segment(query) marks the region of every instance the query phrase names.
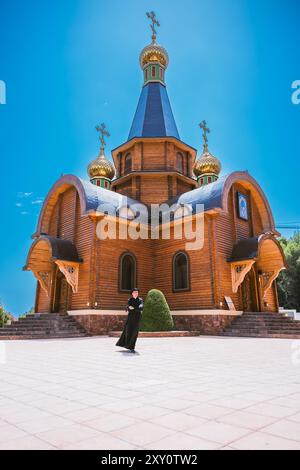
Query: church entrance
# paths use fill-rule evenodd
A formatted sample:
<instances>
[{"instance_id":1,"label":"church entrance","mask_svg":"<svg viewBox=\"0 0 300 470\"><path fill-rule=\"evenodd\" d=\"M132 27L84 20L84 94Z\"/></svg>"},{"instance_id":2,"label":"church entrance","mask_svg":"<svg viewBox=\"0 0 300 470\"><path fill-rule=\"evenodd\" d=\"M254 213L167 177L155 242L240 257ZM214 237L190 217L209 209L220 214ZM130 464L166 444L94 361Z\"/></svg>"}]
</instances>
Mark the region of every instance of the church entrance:
<instances>
[{"instance_id":1,"label":"church entrance","mask_svg":"<svg viewBox=\"0 0 300 470\"><path fill-rule=\"evenodd\" d=\"M257 285L257 277L256 272L253 266L247 274L241 286L241 290L243 307L243 312L255 312L259 311L259 303Z\"/></svg>"},{"instance_id":2,"label":"church entrance","mask_svg":"<svg viewBox=\"0 0 300 470\"><path fill-rule=\"evenodd\" d=\"M53 307L52 311L55 313L66 313L68 309L69 297L69 293L70 287L64 275L58 270L57 269L55 284L54 296L53 301Z\"/></svg>"}]
</instances>

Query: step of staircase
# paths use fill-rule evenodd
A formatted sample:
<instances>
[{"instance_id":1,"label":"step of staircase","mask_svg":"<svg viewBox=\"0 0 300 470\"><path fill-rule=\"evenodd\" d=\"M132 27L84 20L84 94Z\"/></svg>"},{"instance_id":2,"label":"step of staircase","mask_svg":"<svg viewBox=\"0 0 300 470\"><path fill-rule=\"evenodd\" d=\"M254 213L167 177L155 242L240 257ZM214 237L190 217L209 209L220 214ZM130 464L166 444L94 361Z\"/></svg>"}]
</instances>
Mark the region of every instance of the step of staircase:
<instances>
[{"instance_id":1,"label":"step of staircase","mask_svg":"<svg viewBox=\"0 0 300 470\"><path fill-rule=\"evenodd\" d=\"M253 337L276 338L284 338L288 339L295 338L300 338L300 321L293 320L292 318L279 313L270 314L255 312L247 312L233 320L230 326L225 329L220 335L234 337Z\"/></svg>"},{"instance_id":2,"label":"step of staircase","mask_svg":"<svg viewBox=\"0 0 300 470\"><path fill-rule=\"evenodd\" d=\"M139 333L139 337L141 338L166 337L184 337L199 336L201 332L197 331L171 330L173 331L162 331L146 332L140 331ZM108 336L114 337L118 337L121 335L122 331L109 331Z\"/></svg>"},{"instance_id":3,"label":"step of staircase","mask_svg":"<svg viewBox=\"0 0 300 470\"><path fill-rule=\"evenodd\" d=\"M78 324L74 318L66 314L52 313L54 314L30 314L25 317L15 321L8 325L0 329L0 340L9 339L40 339L63 338L71 338L86 337L88 335L82 326Z\"/></svg>"}]
</instances>

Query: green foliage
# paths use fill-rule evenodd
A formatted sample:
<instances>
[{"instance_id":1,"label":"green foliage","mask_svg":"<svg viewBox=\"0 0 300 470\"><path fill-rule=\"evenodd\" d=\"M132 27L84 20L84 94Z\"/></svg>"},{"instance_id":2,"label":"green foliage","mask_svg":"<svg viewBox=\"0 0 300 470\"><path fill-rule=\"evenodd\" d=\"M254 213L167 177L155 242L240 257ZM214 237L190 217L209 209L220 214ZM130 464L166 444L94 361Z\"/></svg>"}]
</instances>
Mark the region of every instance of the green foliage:
<instances>
[{"instance_id":1,"label":"green foliage","mask_svg":"<svg viewBox=\"0 0 300 470\"><path fill-rule=\"evenodd\" d=\"M10 318L9 316L2 305L0 305L0 328L2 328L9 322Z\"/></svg>"},{"instance_id":2,"label":"green foliage","mask_svg":"<svg viewBox=\"0 0 300 470\"><path fill-rule=\"evenodd\" d=\"M169 306L166 300L164 295L160 290L153 289L148 292L145 303L141 321L141 331L169 331L174 328L174 324L173 319L171 315Z\"/></svg>"},{"instance_id":3,"label":"green foliage","mask_svg":"<svg viewBox=\"0 0 300 470\"><path fill-rule=\"evenodd\" d=\"M289 240L283 237L279 240L283 248L285 254L288 267L287 270L282 271L279 276L277 281L279 302L280 306L290 309L295 309L300 312L300 232L296 232Z\"/></svg>"},{"instance_id":4,"label":"green foliage","mask_svg":"<svg viewBox=\"0 0 300 470\"><path fill-rule=\"evenodd\" d=\"M35 313L34 307L30 307L32 308L28 311L24 313L19 316L19 320L21 318L26 318L27 315Z\"/></svg>"}]
</instances>

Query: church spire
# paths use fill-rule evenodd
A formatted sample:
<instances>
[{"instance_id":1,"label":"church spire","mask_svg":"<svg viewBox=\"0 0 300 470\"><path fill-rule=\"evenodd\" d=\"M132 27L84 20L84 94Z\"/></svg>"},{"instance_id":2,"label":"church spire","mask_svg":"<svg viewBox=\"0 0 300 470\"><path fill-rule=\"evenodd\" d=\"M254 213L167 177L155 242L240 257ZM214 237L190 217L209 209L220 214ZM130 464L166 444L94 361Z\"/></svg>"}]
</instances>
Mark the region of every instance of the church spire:
<instances>
[{"instance_id":1,"label":"church spire","mask_svg":"<svg viewBox=\"0 0 300 470\"><path fill-rule=\"evenodd\" d=\"M211 183L217 180L221 170L221 164L219 160L214 156L210 152L208 148L208 138L207 134L211 133L209 128L208 128L205 119L199 125L203 132L203 137L204 143L203 148L203 152L199 159L196 162L193 170L196 177L197 177L198 185L201 186Z\"/></svg>"},{"instance_id":2,"label":"church spire","mask_svg":"<svg viewBox=\"0 0 300 470\"><path fill-rule=\"evenodd\" d=\"M156 42L157 36L157 27L161 25L158 21L154 12L149 12L145 15L151 20L152 42L143 49L140 55L140 65L143 71L144 77L144 84L128 138L130 140L136 137L174 137L180 140L179 134L177 128L166 89L165 80L165 72L169 63L169 57L167 51Z\"/></svg>"}]
</instances>

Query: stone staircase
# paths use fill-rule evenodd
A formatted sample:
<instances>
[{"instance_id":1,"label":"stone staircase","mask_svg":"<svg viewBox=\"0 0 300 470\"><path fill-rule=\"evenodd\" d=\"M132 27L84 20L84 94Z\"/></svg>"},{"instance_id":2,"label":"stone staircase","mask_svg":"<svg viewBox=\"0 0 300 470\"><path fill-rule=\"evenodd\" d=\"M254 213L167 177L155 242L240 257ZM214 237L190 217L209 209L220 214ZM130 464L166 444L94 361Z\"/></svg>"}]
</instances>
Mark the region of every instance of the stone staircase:
<instances>
[{"instance_id":1,"label":"stone staircase","mask_svg":"<svg viewBox=\"0 0 300 470\"><path fill-rule=\"evenodd\" d=\"M51 313L41 314L30 314L25 317L11 323L13 324L0 328L0 340L7 339L40 339L63 338L75 338L89 336L86 332L76 321L73 317L67 314Z\"/></svg>"},{"instance_id":2,"label":"stone staircase","mask_svg":"<svg viewBox=\"0 0 300 470\"><path fill-rule=\"evenodd\" d=\"M220 335L224 336L239 337L253 337L276 338L300 338L300 321L296 321L291 318L280 313L263 313L259 312L251 313L247 312L233 320L230 326L223 331Z\"/></svg>"}]
</instances>

